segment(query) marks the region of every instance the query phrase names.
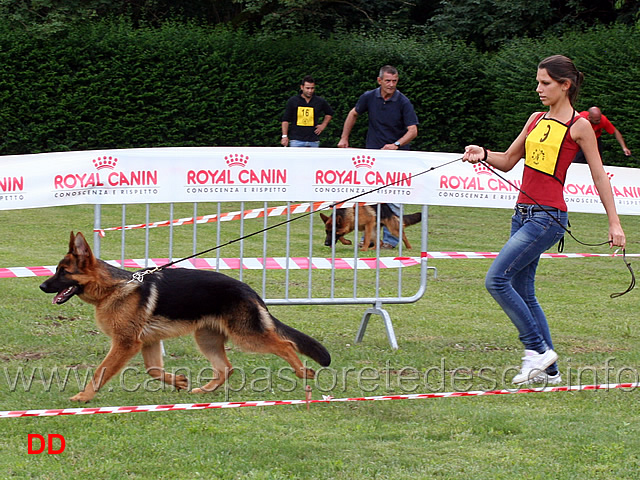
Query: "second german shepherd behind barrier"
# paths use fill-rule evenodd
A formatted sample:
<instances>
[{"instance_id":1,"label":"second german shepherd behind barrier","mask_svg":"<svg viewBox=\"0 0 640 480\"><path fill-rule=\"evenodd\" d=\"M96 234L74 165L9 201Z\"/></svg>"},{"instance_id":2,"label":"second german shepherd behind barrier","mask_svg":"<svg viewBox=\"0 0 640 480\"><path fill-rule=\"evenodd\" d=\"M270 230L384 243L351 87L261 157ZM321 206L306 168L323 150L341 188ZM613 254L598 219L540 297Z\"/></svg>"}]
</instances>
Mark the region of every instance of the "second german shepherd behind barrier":
<instances>
[{"instance_id":1,"label":"second german shepherd behind barrier","mask_svg":"<svg viewBox=\"0 0 640 480\"><path fill-rule=\"evenodd\" d=\"M336 209L335 237L333 237L333 221L332 216L328 216L320 212L320 216L324 223L326 233L325 246L332 246L337 240L346 245L352 245L351 241L343 237L355 230L355 206L352 207ZM378 225L377 212L377 205L358 205L358 231L364 231L364 237L361 250L365 251L374 246L378 236L376 230ZM380 208L380 225L384 225L394 236L399 237L399 218L386 203L381 203ZM420 222L422 218L422 213L403 214L403 227L410 226ZM406 249L412 248L406 236L403 228L402 237Z\"/></svg>"},{"instance_id":2,"label":"second german shepherd behind barrier","mask_svg":"<svg viewBox=\"0 0 640 480\"><path fill-rule=\"evenodd\" d=\"M141 350L147 372L152 376L179 389L188 389L188 379L183 375L173 375L164 371L161 344L162 339L193 333L200 350L211 363L217 377L202 387L193 389L192 394L213 391L224 383L233 371L225 352L225 341L230 338L238 348L253 352L271 353L281 357L289 363L299 378L314 378L315 372L302 364L296 352L309 356L323 367L331 363L330 355L324 346L309 336L284 324L271 315L261 297L246 284L220 273L179 268L168 268L145 275L142 282L133 279L132 272L115 267L95 257L83 235L71 232L68 254L59 262L55 274L39 286L45 293L55 293L53 304L62 304L75 295L95 306L96 321L101 330L111 338L111 349L98 367L93 378L71 401L89 402L104 384L121 370Z\"/></svg>"}]
</instances>

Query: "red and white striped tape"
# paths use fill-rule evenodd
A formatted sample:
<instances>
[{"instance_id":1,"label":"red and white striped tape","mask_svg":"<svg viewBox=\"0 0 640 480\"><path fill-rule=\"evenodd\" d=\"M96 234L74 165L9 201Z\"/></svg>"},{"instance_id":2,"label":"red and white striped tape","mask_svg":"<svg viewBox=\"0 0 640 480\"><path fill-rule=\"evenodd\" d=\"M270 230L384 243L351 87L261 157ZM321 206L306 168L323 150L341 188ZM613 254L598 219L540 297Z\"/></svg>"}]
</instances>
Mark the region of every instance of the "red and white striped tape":
<instances>
[{"instance_id":1,"label":"red and white striped tape","mask_svg":"<svg viewBox=\"0 0 640 480\"><path fill-rule=\"evenodd\" d=\"M393 257L367 258L355 258L293 257L273 257L242 258L196 258L180 262L174 266L193 269L232 270L244 269L249 270L276 270L339 269L385 269L409 267L419 265L422 258L435 259L491 259L497 257L497 252L423 252L421 257ZM52 276L55 272L57 266L35 266L33 267L16 267L0 268L0 278L15 278L45 276ZM124 268L142 269L147 267L151 268L164 265L171 261L167 258L152 258L145 263L145 259L125 259ZM572 253L555 254L542 254L542 258L580 258L609 257L620 256L615 254ZM122 266L120 261L114 260L107 262L118 267ZM627 254L626 257L636 257L640 254Z\"/></svg>"},{"instance_id":2,"label":"red and white striped tape","mask_svg":"<svg viewBox=\"0 0 640 480\"><path fill-rule=\"evenodd\" d=\"M136 224L98 229L93 230L104 237L107 231L116 231L173 226L189 225L194 223L199 224L205 224L207 223L238 220L242 218L247 219L261 218L265 216L270 217L285 215L288 213L293 214L297 214L306 213L310 211L318 211L325 210L333 206L337 208L346 208L357 204L364 205L372 205L376 203L343 202L336 204L332 202L323 201L325 202L301 203L288 206L278 206L265 209L264 208L250 209L243 211L229 212L221 214L214 214L195 217L188 217L177 219L172 221L168 220L155 222L147 224Z\"/></svg>"},{"instance_id":3,"label":"red and white striped tape","mask_svg":"<svg viewBox=\"0 0 640 480\"><path fill-rule=\"evenodd\" d=\"M139 413L176 411L252 407L280 406L285 405L307 405L321 403L372 401L407 400L462 397L490 396L510 394L539 393L566 392L620 389L634 389L639 387L640 383L621 383L615 384L586 385L527 388L514 390L510 389L483 391L470 391L379 396L344 398L334 398L324 395L322 400L298 400L250 401L176 404L129 406L124 406L77 408L0 411L0 418L41 417L79 415L106 414Z\"/></svg>"},{"instance_id":4,"label":"red and white striped tape","mask_svg":"<svg viewBox=\"0 0 640 480\"><path fill-rule=\"evenodd\" d=\"M379 259L373 258L337 258L333 259L316 257L311 258L305 257L260 257L258 258L196 258L183 261L171 266L191 269L232 270L242 269L247 270L279 270L338 269L373 269L378 268L385 269L419 265L420 257L384 257ZM49 276L55 274L56 266L39 266L37 267L24 267L0 268L0 278L10 278L44 276ZM159 267L170 262L169 258L153 258L146 261L142 259L125 259L124 268L138 269ZM123 266L120 261L112 260L107 263L119 267Z\"/></svg>"}]
</instances>

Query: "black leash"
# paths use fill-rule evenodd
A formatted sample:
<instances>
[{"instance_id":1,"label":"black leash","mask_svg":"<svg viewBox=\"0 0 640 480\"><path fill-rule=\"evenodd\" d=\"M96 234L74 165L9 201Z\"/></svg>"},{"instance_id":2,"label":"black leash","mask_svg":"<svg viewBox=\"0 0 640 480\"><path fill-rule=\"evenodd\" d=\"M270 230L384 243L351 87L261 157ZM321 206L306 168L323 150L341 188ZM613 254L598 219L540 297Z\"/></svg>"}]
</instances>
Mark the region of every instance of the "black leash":
<instances>
[{"instance_id":1,"label":"black leash","mask_svg":"<svg viewBox=\"0 0 640 480\"><path fill-rule=\"evenodd\" d=\"M137 281L142 283L146 275L154 273L174 265L183 261L191 259L227 246L273 229L301 219L320 211L331 209L339 205L369 194L430 172L461 160L463 159L460 157L420 172L403 178L360 194L355 195L346 199L332 204L317 210L311 210L297 217L286 220L254 232L213 247L191 255L153 268L140 271L133 273L133 278L128 282Z\"/></svg>"},{"instance_id":2,"label":"black leash","mask_svg":"<svg viewBox=\"0 0 640 480\"><path fill-rule=\"evenodd\" d=\"M573 239L578 243L582 245L591 247L607 245L611 243L608 241L597 243L587 243L582 241L575 237L568 227L563 225L558 219L549 212L531 196L496 171L496 169L484 160L479 160L483 165L490 169L491 172L507 183L512 187L530 199L538 207L548 215ZM636 280L634 271L630 263L626 259L626 249L622 247L622 259L631 276L631 280L627 289L622 292L610 294L610 298L617 298L629 292L635 288ZM562 253L564 246L564 236L558 244L558 252Z\"/></svg>"},{"instance_id":3,"label":"black leash","mask_svg":"<svg viewBox=\"0 0 640 480\"><path fill-rule=\"evenodd\" d=\"M216 246L165 264L163 265L133 273L133 278L129 282L136 281L142 283L146 275L151 274L174 265L183 261L191 259L262 233L267 231L301 219L311 215L319 211L331 209L339 205L369 194L397 184L408 179L411 179L456 162L463 159L460 157L415 174L412 174L407 177L353 196L320 209L316 210L311 210L297 217L280 222L273 225ZM496 171L493 167L484 160L479 161L491 170L490 171L511 186L533 201L535 205L539 207L558 223L576 242L585 246L600 246L609 244L609 241L597 243L585 243L576 238L568 228L560 223L558 220L532 197ZM625 294L634 289L636 283L635 274L631 265L626 259L626 252L624 248L622 250L622 258L625 265L629 271L631 276L631 282L627 289L623 292L610 294L610 298L616 298ZM564 244L564 236L558 247L558 251L561 252Z\"/></svg>"}]
</instances>

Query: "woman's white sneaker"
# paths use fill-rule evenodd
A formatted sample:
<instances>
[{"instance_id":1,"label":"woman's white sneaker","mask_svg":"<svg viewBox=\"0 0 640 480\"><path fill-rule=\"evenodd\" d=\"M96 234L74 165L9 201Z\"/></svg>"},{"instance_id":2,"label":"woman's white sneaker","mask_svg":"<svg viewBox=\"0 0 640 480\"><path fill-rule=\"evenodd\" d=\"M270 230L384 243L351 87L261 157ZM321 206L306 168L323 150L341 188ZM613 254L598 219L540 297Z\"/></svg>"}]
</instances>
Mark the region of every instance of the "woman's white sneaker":
<instances>
[{"instance_id":1,"label":"woman's white sneaker","mask_svg":"<svg viewBox=\"0 0 640 480\"><path fill-rule=\"evenodd\" d=\"M523 363L519 374L518 374L513 378L512 383L517 384L522 384L532 380L537 376L545 372L546 368L553 364L558 359L558 355L552 350L548 350L541 354L531 350L525 350L525 356L522 357Z\"/></svg>"},{"instance_id":2,"label":"woman's white sneaker","mask_svg":"<svg viewBox=\"0 0 640 480\"><path fill-rule=\"evenodd\" d=\"M561 373L560 375L559 371L556 375L549 375L546 373L542 373L534 377L534 378L523 383L523 385L540 385L545 386L558 385L562 383Z\"/></svg>"}]
</instances>

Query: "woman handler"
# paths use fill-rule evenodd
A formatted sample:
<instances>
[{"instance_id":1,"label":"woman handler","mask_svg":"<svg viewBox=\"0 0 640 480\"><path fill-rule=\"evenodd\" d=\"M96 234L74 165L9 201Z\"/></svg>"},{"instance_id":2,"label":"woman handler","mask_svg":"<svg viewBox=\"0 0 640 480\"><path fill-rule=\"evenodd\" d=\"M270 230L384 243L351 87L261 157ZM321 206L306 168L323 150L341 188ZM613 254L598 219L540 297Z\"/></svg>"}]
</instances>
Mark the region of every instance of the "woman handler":
<instances>
[{"instance_id":1,"label":"woman handler","mask_svg":"<svg viewBox=\"0 0 640 480\"><path fill-rule=\"evenodd\" d=\"M616 211L612 190L598 151L594 132L588 121L578 116L574 106L583 77L569 58L556 54L543 60L538 64L536 92L549 111L532 113L518 137L505 152L493 152L476 145L466 146L463 160L473 163L484 161L502 172L510 171L524 156L525 162L521 190L512 219L510 238L492 264L486 276L485 286L516 327L525 349L521 371L511 380L515 384L543 383L556 384L562 382L556 361L558 357L554 350L547 319L535 295L535 273L541 255L563 237L568 220L563 188L567 171L578 150L584 152L594 182L608 217L610 246L625 247L625 236Z\"/></svg>"}]
</instances>

